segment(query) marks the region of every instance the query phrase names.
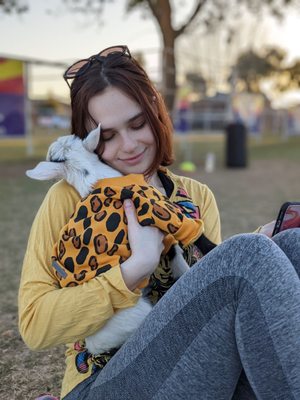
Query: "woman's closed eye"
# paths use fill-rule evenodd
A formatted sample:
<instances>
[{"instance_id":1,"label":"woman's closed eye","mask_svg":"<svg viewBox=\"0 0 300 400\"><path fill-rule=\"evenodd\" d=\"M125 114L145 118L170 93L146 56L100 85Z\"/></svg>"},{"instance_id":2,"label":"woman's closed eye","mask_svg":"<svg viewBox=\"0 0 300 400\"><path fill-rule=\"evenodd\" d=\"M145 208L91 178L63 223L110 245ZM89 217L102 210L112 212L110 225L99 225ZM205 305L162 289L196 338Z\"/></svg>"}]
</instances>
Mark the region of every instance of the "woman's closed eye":
<instances>
[{"instance_id":1,"label":"woman's closed eye","mask_svg":"<svg viewBox=\"0 0 300 400\"><path fill-rule=\"evenodd\" d=\"M143 117L135 121L131 124L131 129L133 130L137 130L142 129L145 125L146 123L146 119Z\"/></svg>"},{"instance_id":2,"label":"woman's closed eye","mask_svg":"<svg viewBox=\"0 0 300 400\"><path fill-rule=\"evenodd\" d=\"M139 116L128 123L128 128L134 131L137 131L143 128L146 124L146 120L144 116L143 115L139 115ZM118 133L116 130L112 129L108 129L103 131L102 130L101 138L102 136L102 141L105 142L112 140L117 134Z\"/></svg>"},{"instance_id":3,"label":"woman's closed eye","mask_svg":"<svg viewBox=\"0 0 300 400\"><path fill-rule=\"evenodd\" d=\"M111 140L116 134L116 132L112 130L107 130L109 131L106 131L101 134L101 138L103 142L105 142Z\"/></svg>"}]
</instances>

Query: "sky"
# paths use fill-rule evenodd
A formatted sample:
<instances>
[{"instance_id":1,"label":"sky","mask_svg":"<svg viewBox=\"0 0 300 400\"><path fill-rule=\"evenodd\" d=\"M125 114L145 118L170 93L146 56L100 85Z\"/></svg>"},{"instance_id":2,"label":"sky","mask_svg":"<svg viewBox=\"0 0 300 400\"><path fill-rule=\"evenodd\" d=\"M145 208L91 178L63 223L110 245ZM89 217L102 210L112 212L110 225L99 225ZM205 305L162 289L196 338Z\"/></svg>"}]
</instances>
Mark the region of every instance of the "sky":
<instances>
[{"instance_id":1,"label":"sky","mask_svg":"<svg viewBox=\"0 0 300 400\"><path fill-rule=\"evenodd\" d=\"M62 62L68 64L96 53L108 46L126 43L132 52L143 52L146 68L151 78L158 82L160 78L160 59L161 39L157 26L152 18L143 18L141 11L136 11L126 14L125 9L126 0L114 0L105 6L101 24L96 24L92 18L88 19L66 12L61 0L51 0L47 2L36 0L28 0L31 11L21 16L0 15L0 56L4 55ZM300 32L300 13L291 12L282 24L276 23L267 18L262 21L247 16L241 24L244 33L239 36L240 43L235 46L242 49L243 44L256 43L256 47L266 43L278 45L286 49L290 60L300 58L299 36ZM31 67L30 93L32 97L40 97L50 93L55 97L68 98L68 88L62 78L63 69L40 67ZM200 53L205 57L201 62L205 61L210 72L214 74L216 83L218 79L214 71L219 68L218 63L224 62L224 48L215 45L219 38L214 37L206 40L201 37L203 42ZM184 37L178 45L178 53L182 54L179 64L179 73L195 52L193 43L199 39L195 38ZM181 9L180 16L177 16L177 22L184 18L190 9ZM51 5L52 14L45 12ZM208 62L208 52L212 60Z\"/></svg>"},{"instance_id":2,"label":"sky","mask_svg":"<svg viewBox=\"0 0 300 400\"><path fill-rule=\"evenodd\" d=\"M103 15L103 21L99 27L93 20L88 21L78 16L66 13L65 8L60 5L61 1L53 0L46 2L38 0L29 0L31 11L21 16L0 16L0 55L7 55L53 61L65 62L67 65L79 59L88 57L111 45L127 44L132 52L142 49L149 51L146 60L149 74L156 80L159 68L159 54L160 44L159 35L154 22L150 19L141 19L141 12L125 13L125 0L116 0L106 6ZM34 67L32 68L33 79L31 83L31 91L35 97L46 91L68 97L68 89L62 78L63 69ZM50 15L45 12L46 5L51 3L51 8L56 14Z\"/></svg>"}]
</instances>

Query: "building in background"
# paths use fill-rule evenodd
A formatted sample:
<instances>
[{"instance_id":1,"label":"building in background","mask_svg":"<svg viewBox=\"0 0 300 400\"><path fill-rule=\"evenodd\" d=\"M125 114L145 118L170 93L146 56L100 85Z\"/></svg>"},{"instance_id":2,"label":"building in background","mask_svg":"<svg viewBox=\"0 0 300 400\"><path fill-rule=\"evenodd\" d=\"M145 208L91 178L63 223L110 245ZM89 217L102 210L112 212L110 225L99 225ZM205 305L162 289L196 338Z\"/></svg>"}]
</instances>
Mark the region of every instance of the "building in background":
<instances>
[{"instance_id":1,"label":"building in background","mask_svg":"<svg viewBox=\"0 0 300 400\"><path fill-rule=\"evenodd\" d=\"M33 125L35 127L46 128L50 129L52 128L65 130L70 128L71 110L70 104L57 99L51 96L46 99L39 99L31 100L31 105Z\"/></svg>"},{"instance_id":2,"label":"building in background","mask_svg":"<svg viewBox=\"0 0 300 400\"><path fill-rule=\"evenodd\" d=\"M228 93L216 93L216 95L211 97L207 96L204 97L199 100L189 102L189 106L185 113L186 124L188 125L191 131L220 131L224 130L227 122L230 97ZM173 119L175 128L179 131L181 113L180 102Z\"/></svg>"}]
</instances>

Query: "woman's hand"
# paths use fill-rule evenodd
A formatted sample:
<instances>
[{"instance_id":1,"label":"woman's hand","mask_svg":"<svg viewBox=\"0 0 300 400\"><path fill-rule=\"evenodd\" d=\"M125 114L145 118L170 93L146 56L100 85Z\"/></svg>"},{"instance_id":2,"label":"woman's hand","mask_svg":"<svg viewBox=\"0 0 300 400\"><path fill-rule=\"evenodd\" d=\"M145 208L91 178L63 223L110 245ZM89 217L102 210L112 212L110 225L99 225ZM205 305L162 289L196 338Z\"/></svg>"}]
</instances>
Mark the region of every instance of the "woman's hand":
<instances>
[{"instance_id":1,"label":"woman's hand","mask_svg":"<svg viewBox=\"0 0 300 400\"><path fill-rule=\"evenodd\" d=\"M265 225L263 225L259 231L260 234L263 234L271 238L272 236L272 235L276 221L277 220L274 220L269 223Z\"/></svg>"},{"instance_id":2,"label":"woman's hand","mask_svg":"<svg viewBox=\"0 0 300 400\"><path fill-rule=\"evenodd\" d=\"M136 212L133 202L130 200L124 200L124 208L128 223L128 237L132 253L129 259L120 265L124 281L128 288L131 290L135 289L142 280L150 276L156 268L159 262L161 254L164 248L163 243L164 235L157 227L144 227L139 224L137 219Z\"/></svg>"}]
</instances>

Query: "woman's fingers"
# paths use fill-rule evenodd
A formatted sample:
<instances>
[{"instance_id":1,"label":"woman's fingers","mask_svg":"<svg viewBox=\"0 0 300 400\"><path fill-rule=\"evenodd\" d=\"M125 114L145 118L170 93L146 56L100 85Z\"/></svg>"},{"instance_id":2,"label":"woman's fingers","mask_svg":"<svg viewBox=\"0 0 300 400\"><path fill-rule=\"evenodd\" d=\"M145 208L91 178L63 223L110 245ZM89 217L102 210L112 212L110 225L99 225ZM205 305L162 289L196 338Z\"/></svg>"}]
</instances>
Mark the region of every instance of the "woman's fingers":
<instances>
[{"instance_id":1,"label":"woman's fingers","mask_svg":"<svg viewBox=\"0 0 300 400\"><path fill-rule=\"evenodd\" d=\"M133 200L127 199L125 200L124 201L124 208L128 223L128 229L130 229L135 226L133 225L138 225L138 222L136 214L136 210L132 201Z\"/></svg>"},{"instance_id":2,"label":"woman's fingers","mask_svg":"<svg viewBox=\"0 0 300 400\"><path fill-rule=\"evenodd\" d=\"M272 236L272 235L276 221L275 220L273 221L269 222L271 223L265 224L264 227L263 225L259 231L259 233L263 234L271 238Z\"/></svg>"},{"instance_id":3,"label":"woman's fingers","mask_svg":"<svg viewBox=\"0 0 300 400\"><path fill-rule=\"evenodd\" d=\"M124 202L124 208L125 212L128 222L128 237L131 249L133 255L148 260L149 262L158 263L160 255L163 249L163 241L164 235L158 228L151 226L141 226L138 221L134 204L131 200L126 199Z\"/></svg>"}]
</instances>

